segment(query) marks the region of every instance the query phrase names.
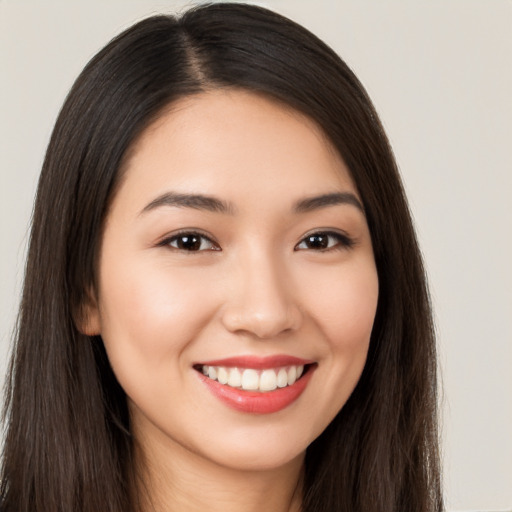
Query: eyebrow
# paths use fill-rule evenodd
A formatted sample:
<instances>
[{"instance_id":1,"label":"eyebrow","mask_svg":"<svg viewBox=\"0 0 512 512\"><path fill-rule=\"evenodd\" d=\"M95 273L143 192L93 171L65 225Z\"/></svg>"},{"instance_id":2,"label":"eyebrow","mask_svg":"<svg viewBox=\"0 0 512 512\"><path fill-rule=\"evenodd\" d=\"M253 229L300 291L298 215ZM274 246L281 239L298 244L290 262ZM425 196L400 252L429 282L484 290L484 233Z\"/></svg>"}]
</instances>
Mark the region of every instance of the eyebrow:
<instances>
[{"instance_id":1,"label":"eyebrow","mask_svg":"<svg viewBox=\"0 0 512 512\"><path fill-rule=\"evenodd\" d=\"M328 193L299 200L295 205L294 209L296 213L304 213L330 206L341 205L345 204L354 206L364 214L364 209L362 204L358 198L351 192L337 192L333 193Z\"/></svg>"},{"instance_id":2,"label":"eyebrow","mask_svg":"<svg viewBox=\"0 0 512 512\"><path fill-rule=\"evenodd\" d=\"M140 214L142 214L163 206L183 207L219 213L233 214L235 209L231 203L222 200L215 197L201 194L192 194L171 192L167 192L159 196L144 207Z\"/></svg>"},{"instance_id":3,"label":"eyebrow","mask_svg":"<svg viewBox=\"0 0 512 512\"><path fill-rule=\"evenodd\" d=\"M148 212L163 206L190 208L217 213L230 214L234 214L236 209L231 203L212 196L201 194L166 192L156 198L143 208L140 215ZM302 199L295 203L293 210L297 213L305 213L327 207L346 204L354 206L364 214L364 209L358 198L352 192L334 192L306 198Z\"/></svg>"}]
</instances>

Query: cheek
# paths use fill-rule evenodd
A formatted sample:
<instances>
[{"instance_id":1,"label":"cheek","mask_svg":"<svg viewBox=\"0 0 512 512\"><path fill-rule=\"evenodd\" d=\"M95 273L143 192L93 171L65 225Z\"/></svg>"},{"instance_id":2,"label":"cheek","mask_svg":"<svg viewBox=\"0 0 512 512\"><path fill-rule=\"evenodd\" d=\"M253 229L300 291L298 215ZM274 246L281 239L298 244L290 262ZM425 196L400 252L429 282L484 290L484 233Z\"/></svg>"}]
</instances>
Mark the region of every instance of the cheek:
<instances>
[{"instance_id":1,"label":"cheek","mask_svg":"<svg viewBox=\"0 0 512 512\"><path fill-rule=\"evenodd\" d=\"M331 271L322 275L318 274L310 284L316 288L316 293L308 293L313 318L316 329L322 333L321 339L325 342L321 345L319 360L320 364L315 376L322 392L308 395L308 408L320 411L313 420L310 432L311 439L317 437L341 410L351 395L359 380L365 364L378 300L378 279L373 259L342 266L335 272Z\"/></svg>"},{"instance_id":2,"label":"cheek","mask_svg":"<svg viewBox=\"0 0 512 512\"><path fill-rule=\"evenodd\" d=\"M314 308L316 320L330 344L333 351L362 351L366 354L376 312L379 290L377 273L372 259L365 264L359 264L345 267L338 273L331 273L324 281L323 289L310 296L314 297Z\"/></svg>"},{"instance_id":3,"label":"cheek","mask_svg":"<svg viewBox=\"0 0 512 512\"><path fill-rule=\"evenodd\" d=\"M193 275L185 271L180 272L172 271L163 265L144 265L128 261L107 267L101 282L102 288L100 307L103 340L112 365L115 370L123 365L143 370L145 366L155 365L160 366L176 360L183 349L208 320L214 307L205 300L198 300L205 281L197 272Z\"/></svg>"}]
</instances>

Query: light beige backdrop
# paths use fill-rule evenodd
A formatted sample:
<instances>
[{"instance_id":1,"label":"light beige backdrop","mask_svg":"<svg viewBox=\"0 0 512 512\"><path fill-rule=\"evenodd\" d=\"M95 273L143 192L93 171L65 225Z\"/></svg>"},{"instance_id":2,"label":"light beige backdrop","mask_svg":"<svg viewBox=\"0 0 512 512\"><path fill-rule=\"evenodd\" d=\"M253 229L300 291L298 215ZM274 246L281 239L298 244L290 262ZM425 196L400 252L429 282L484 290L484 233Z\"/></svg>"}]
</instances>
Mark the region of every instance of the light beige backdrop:
<instances>
[{"instance_id":1,"label":"light beige backdrop","mask_svg":"<svg viewBox=\"0 0 512 512\"><path fill-rule=\"evenodd\" d=\"M512 206L512 128L512 2L504 0L394 0L268 0L262 3L301 22L333 46L355 71L366 86L383 119L401 167L429 271L438 326L444 390L444 463L448 507L452 510L512 510ZM72 1L0 0L0 375L4 374L22 277L28 226L37 177L55 117L71 84L88 59L116 33L150 13L179 10L192 2L144 0Z\"/></svg>"}]
</instances>

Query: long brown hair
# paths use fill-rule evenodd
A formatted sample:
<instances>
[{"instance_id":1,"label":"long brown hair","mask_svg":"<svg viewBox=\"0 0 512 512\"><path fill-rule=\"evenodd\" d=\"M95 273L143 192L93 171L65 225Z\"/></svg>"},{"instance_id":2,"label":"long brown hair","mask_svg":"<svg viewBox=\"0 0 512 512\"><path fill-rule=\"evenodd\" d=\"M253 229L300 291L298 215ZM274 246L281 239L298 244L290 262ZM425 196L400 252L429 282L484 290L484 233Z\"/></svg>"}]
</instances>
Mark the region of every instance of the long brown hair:
<instances>
[{"instance_id":1,"label":"long brown hair","mask_svg":"<svg viewBox=\"0 0 512 512\"><path fill-rule=\"evenodd\" d=\"M379 302L366 365L355 391L338 415L306 452L303 512L337 511L360 512L395 511L436 512L443 509L440 485L436 399L436 355L430 306L424 271L402 185L390 146L369 97L350 69L331 49L305 29L280 15L256 6L228 3L196 7L180 17L157 16L141 21L114 39L90 61L71 89L55 125L42 170L35 205L24 287L6 397L5 419L7 426L1 477L2 510L6 512L128 512L136 510L133 493L133 447L126 398L108 363L101 338L81 335L74 323L95 282L96 263L105 215L118 183L123 159L140 133L174 100L206 89L232 87L258 92L289 105L318 122L346 162L365 206L379 278Z\"/></svg>"}]
</instances>

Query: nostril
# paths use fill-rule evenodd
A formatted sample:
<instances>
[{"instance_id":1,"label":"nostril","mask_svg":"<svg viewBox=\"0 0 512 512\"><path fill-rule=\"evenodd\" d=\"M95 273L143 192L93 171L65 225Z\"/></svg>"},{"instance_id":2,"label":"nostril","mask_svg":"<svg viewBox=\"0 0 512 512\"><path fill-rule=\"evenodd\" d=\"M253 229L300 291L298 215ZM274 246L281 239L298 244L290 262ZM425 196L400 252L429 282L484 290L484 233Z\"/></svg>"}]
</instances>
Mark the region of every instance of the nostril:
<instances>
[{"instance_id":1,"label":"nostril","mask_svg":"<svg viewBox=\"0 0 512 512\"><path fill-rule=\"evenodd\" d=\"M290 307L280 307L276 305L267 304L263 307L259 308L253 307L245 307L239 304L233 304L231 310L225 312L222 318L223 324L228 331L235 333L248 333L260 339L270 339L285 334L289 334L299 329L302 322L302 315L298 308Z\"/></svg>"}]
</instances>

